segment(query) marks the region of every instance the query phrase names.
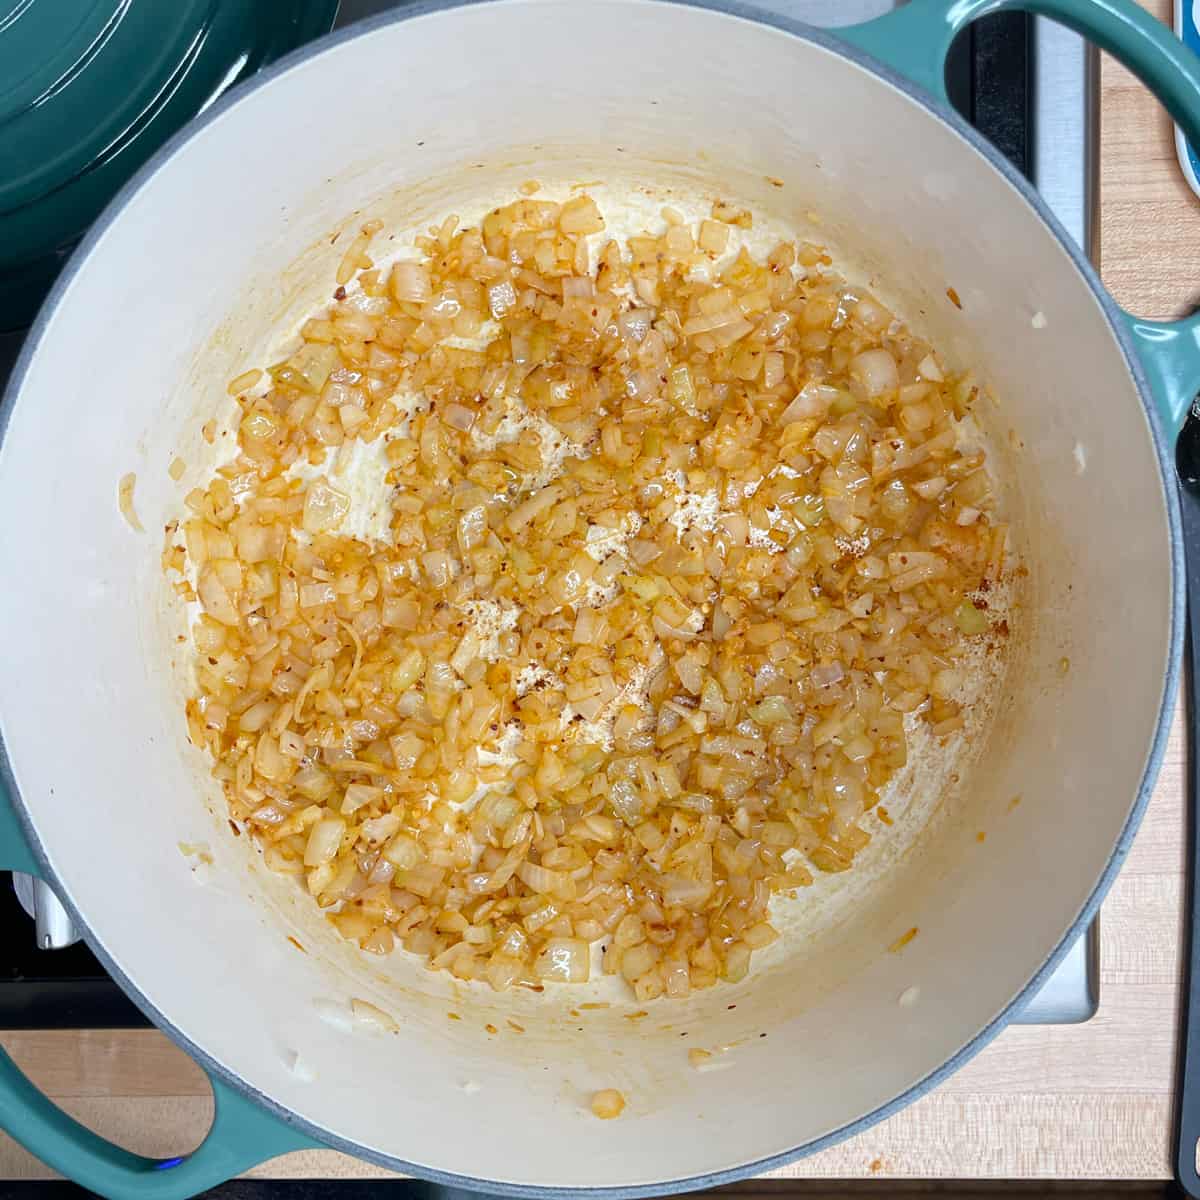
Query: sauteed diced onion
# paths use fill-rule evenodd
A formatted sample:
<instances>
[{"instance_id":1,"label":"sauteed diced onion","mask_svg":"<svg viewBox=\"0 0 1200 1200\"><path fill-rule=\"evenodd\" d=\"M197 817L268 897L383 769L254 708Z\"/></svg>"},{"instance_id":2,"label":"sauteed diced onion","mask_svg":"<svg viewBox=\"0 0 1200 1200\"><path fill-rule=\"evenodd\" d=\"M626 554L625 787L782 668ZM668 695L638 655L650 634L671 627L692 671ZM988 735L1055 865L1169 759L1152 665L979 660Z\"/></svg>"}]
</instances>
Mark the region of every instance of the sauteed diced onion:
<instances>
[{"instance_id":1,"label":"sauteed diced onion","mask_svg":"<svg viewBox=\"0 0 1200 1200\"><path fill-rule=\"evenodd\" d=\"M196 692L187 709L191 739L210 753L233 818L255 834L272 869L295 876L342 934L373 954L406 950L459 977L501 988L620 975L642 1001L743 978L754 952L772 943L771 898L848 868L869 839L861 820L906 760L914 722L945 738L963 729L961 659L990 626L985 594L1003 570L1005 542L983 456L959 435L975 391L873 296L844 282L820 246L781 244L760 260L739 244L751 215L724 202L694 228L672 212L659 232L606 241L603 213L588 195L561 204L522 198L462 230L453 216L417 242L418 257L378 269L367 255L379 223L367 224L342 259L336 302L303 325L301 349L265 373L240 376L238 454L187 498L188 514L163 556L168 568L191 571L201 610L194 624ZM377 473L378 495L357 498L350 483L359 460Z\"/></svg>"}]
</instances>

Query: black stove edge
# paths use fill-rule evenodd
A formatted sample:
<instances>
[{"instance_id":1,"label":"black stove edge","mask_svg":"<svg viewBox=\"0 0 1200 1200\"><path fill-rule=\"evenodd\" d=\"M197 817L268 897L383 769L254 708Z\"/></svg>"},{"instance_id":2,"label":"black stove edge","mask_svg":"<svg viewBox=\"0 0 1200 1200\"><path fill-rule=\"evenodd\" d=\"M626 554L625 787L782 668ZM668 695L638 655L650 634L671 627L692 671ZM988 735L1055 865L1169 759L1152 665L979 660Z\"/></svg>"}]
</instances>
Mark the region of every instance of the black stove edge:
<instances>
[{"instance_id":1,"label":"black stove edge","mask_svg":"<svg viewBox=\"0 0 1200 1200\"><path fill-rule=\"evenodd\" d=\"M64 949L39 951L35 943L33 922L21 906L14 891L10 873L0 873L0 930L4 931L0 947L0 1030L146 1028L151 1023L105 973L86 945L81 942Z\"/></svg>"},{"instance_id":2,"label":"black stove edge","mask_svg":"<svg viewBox=\"0 0 1200 1200\"><path fill-rule=\"evenodd\" d=\"M200 1194L197 1200L482 1200L488 1193L472 1192L411 1179L318 1179L234 1179ZM95 1194L67 1180L0 1181L0 1200L82 1200Z\"/></svg>"},{"instance_id":3,"label":"black stove edge","mask_svg":"<svg viewBox=\"0 0 1200 1200\"><path fill-rule=\"evenodd\" d=\"M1013 163L1028 178L1032 168L1032 143L1029 121L1032 107L1032 17L1025 13L1013 12L987 15L972 24L957 37L946 67L947 92L956 109Z\"/></svg>"}]
</instances>

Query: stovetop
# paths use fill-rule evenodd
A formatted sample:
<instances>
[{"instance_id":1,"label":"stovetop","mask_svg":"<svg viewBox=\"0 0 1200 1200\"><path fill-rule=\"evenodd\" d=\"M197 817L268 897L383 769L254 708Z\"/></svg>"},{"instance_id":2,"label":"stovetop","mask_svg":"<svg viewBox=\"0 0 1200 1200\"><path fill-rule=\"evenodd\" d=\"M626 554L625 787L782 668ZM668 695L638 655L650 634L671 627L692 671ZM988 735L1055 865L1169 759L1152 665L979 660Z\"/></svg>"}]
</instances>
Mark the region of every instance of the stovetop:
<instances>
[{"instance_id":1,"label":"stovetop","mask_svg":"<svg viewBox=\"0 0 1200 1200\"><path fill-rule=\"evenodd\" d=\"M1094 56L1074 34L1041 19L1013 13L984 17L959 37L947 67L947 87L956 108L1034 182L1071 235L1090 251L1093 233L1095 108L1096 100ZM147 1025L148 1021L108 976L83 942L57 951L36 948L33 921L23 910L8 880L0 880L0 1029L63 1028L121 1028ZM1089 1019L1097 1007L1097 933L1094 923L1017 1020L1023 1023L1064 1023ZM829 26L864 20L894 7L894 0L756 0L761 7ZM339 27L394 6L396 0L342 0ZM6 382L24 339L22 334L0 334L0 387Z\"/></svg>"}]
</instances>

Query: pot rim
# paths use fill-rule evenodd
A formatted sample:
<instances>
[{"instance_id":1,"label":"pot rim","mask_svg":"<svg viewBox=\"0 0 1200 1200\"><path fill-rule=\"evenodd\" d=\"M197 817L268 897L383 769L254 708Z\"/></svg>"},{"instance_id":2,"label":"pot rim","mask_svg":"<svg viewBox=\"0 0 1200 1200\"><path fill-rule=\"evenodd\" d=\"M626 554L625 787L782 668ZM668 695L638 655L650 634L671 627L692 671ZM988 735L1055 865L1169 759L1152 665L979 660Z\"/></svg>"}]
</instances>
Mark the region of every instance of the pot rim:
<instances>
[{"instance_id":1,"label":"pot rim","mask_svg":"<svg viewBox=\"0 0 1200 1200\"><path fill-rule=\"evenodd\" d=\"M118 967L65 890L56 889L89 948L138 1009L210 1075L259 1105L287 1127L326 1146L374 1164L446 1186L538 1200L628 1200L719 1187L772 1171L865 1131L924 1096L985 1048L1039 991L1096 914L1129 851L1157 780L1172 720L1181 671L1186 600L1184 551L1178 493L1174 485L1172 447L1156 413L1152 392L1119 308L1090 262L1026 178L957 113L891 67L826 30L734 0L620 0L630 4L699 9L774 28L830 52L884 80L982 155L1033 209L1066 252L1098 304L1123 357L1148 424L1157 459L1170 540L1171 594L1168 657L1156 719L1138 792L1104 871L1072 924L1030 980L983 1029L940 1066L874 1110L838 1129L779 1153L705 1174L636 1185L561 1187L502 1182L430 1168L361 1145L304 1118L261 1091L194 1042L142 994L136 983ZM115 195L76 248L47 297L29 331L0 402L0 446L29 368L61 301L97 243L131 200L194 136L277 77L326 51L414 18L469 7L520 5L538 0L419 0L363 20L288 53L227 93L168 140ZM58 884L11 768L7 747L0 736L0 775L30 850L48 883Z\"/></svg>"}]
</instances>

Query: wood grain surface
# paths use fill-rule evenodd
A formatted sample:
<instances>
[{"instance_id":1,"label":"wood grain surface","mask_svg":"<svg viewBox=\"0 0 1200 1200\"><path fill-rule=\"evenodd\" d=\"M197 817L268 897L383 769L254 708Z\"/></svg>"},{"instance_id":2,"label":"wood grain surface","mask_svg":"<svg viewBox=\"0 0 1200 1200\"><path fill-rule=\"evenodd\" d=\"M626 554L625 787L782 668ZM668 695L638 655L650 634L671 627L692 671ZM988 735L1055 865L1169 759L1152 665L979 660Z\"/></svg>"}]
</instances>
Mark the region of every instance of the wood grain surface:
<instances>
[{"instance_id":1,"label":"wood grain surface","mask_svg":"<svg viewBox=\"0 0 1200 1200\"><path fill-rule=\"evenodd\" d=\"M938 1090L871 1131L777 1173L782 1178L970 1178L1163 1179L1171 1174L1168 1160L1182 888L1183 734L1177 718L1156 792L1129 859L1102 910L1100 1008L1093 1021L1070 1027L1012 1027ZM1135 79L1107 59L1102 70L1101 238L1104 276L1119 301L1142 316L1179 315L1200 299L1200 207L1177 170L1169 120ZM196 1145L208 1126L213 1102L200 1069L157 1031L5 1033L0 1040L23 1068L68 1111L104 1135L146 1154L175 1155ZM285 1156L250 1172L259 1177L372 1176L386 1173L336 1153L315 1151ZM0 1134L0 1178L51 1178L52 1173ZM1151 0L1145 6L1166 20L1167 0Z\"/></svg>"}]
</instances>

